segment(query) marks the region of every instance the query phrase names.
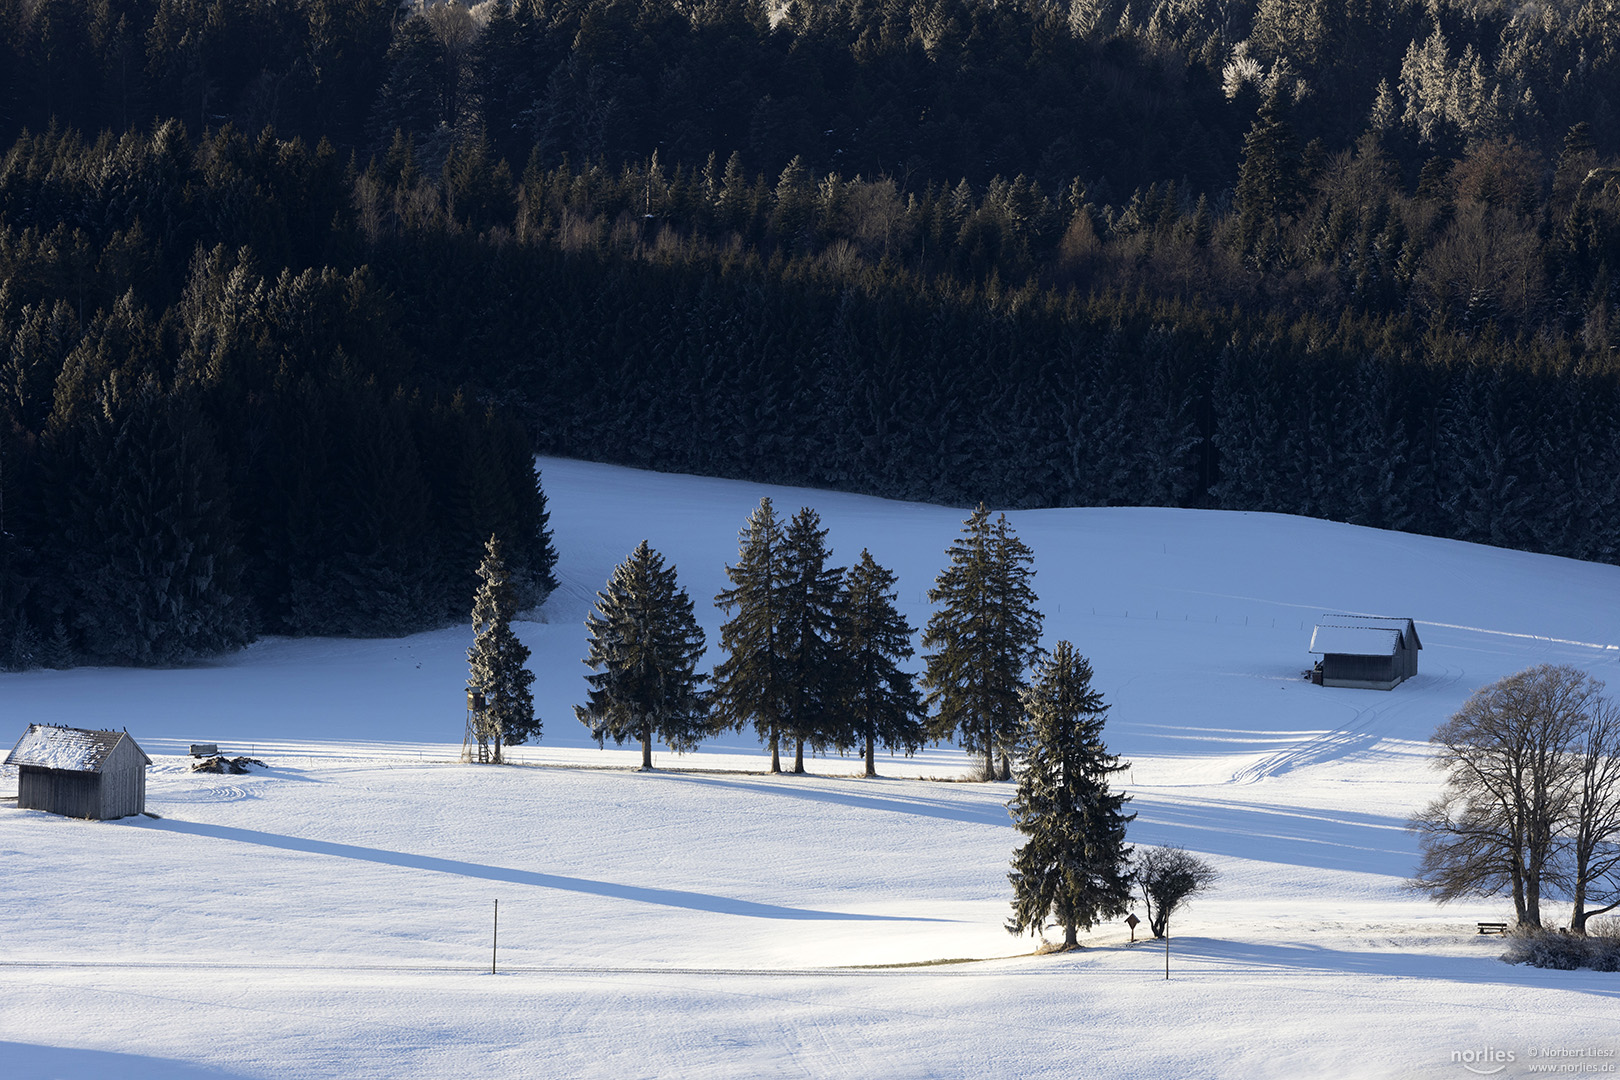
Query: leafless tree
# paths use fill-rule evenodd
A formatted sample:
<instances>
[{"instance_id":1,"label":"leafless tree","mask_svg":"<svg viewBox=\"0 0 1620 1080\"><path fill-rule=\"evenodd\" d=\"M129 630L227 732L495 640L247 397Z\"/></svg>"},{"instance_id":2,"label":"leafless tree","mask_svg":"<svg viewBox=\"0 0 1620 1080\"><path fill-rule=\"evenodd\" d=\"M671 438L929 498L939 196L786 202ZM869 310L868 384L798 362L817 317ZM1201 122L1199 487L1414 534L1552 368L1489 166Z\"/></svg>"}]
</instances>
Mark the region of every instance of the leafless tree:
<instances>
[{"instance_id":1,"label":"leafless tree","mask_svg":"<svg viewBox=\"0 0 1620 1080\"><path fill-rule=\"evenodd\" d=\"M1568 837L1569 883L1573 908L1570 930L1584 935L1588 919L1620 907L1620 704L1606 698L1596 703L1578 737L1569 762L1575 774ZM1609 902L1600 907L1587 908L1598 888Z\"/></svg>"},{"instance_id":2,"label":"leafless tree","mask_svg":"<svg viewBox=\"0 0 1620 1080\"><path fill-rule=\"evenodd\" d=\"M1540 927L1544 886L1557 883L1563 830L1575 801L1577 787L1571 754L1600 698L1602 684L1574 667L1543 665L1510 676L1475 693L1430 739L1439 749L1435 764L1448 773L1442 795L1412 819L1409 826L1419 835L1422 857L1412 885L1439 901L1510 891L1520 926Z\"/></svg>"},{"instance_id":3,"label":"leafless tree","mask_svg":"<svg viewBox=\"0 0 1620 1080\"><path fill-rule=\"evenodd\" d=\"M1149 929L1155 938L1163 938L1167 932L1170 916L1189 899L1212 886L1219 874L1213 866L1183 849L1161 847L1148 849L1139 859L1136 877L1142 891L1148 914Z\"/></svg>"}]
</instances>

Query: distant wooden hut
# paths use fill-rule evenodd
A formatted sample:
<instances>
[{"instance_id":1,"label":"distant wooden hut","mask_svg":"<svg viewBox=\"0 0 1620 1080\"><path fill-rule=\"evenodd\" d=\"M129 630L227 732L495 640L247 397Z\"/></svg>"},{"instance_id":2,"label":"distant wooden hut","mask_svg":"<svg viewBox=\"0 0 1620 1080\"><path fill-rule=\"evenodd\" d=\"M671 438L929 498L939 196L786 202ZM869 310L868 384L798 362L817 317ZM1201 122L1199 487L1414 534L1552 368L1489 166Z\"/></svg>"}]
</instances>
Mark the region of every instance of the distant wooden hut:
<instances>
[{"instance_id":1,"label":"distant wooden hut","mask_svg":"<svg viewBox=\"0 0 1620 1080\"><path fill-rule=\"evenodd\" d=\"M1322 656L1313 673L1312 681L1325 686L1389 690L1417 673L1418 653L1422 646L1412 619L1327 614L1315 627L1309 651Z\"/></svg>"},{"instance_id":2,"label":"distant wooden hut","mask_svg":"<svg viewBox=\"0 0 1620 1080\"><path fill-rule=\"evenodd\" d=\"M37 809L72 817L107 820L144 812L145 770L152 761L127 733L90 730L35 724L30 727L3 763L19 769L18 808Z\"/></svg>"}]
</instances>

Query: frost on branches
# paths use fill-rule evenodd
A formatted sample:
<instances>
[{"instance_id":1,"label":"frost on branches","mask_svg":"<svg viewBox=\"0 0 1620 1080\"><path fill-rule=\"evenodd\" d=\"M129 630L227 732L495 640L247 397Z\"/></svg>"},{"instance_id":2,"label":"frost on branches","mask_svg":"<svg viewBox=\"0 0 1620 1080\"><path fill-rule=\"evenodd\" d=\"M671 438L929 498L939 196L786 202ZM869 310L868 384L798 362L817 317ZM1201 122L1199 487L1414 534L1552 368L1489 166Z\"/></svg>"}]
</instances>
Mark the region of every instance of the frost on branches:
<instances>
[{"instance_id":1,"label":"frost on branches","mask_svg":"<svg viewBox=\"0 0 1620 1080\"><path fill-rule=\"evenodd\" d=\"M492 535L486 545L484 558L477 571L481 583L475 595L472 618L475 641L468 653L470 669L467 689L483 696L484 705L474 718L475 732L480 748L490 747L494 763L502 762L501 745L517 745L539 737L542 722L535 716L531 688L534 676L526 667L531 652L512 631L511 621L516 612L516 603L499 540Z\"/></svg>"}]
</instances>

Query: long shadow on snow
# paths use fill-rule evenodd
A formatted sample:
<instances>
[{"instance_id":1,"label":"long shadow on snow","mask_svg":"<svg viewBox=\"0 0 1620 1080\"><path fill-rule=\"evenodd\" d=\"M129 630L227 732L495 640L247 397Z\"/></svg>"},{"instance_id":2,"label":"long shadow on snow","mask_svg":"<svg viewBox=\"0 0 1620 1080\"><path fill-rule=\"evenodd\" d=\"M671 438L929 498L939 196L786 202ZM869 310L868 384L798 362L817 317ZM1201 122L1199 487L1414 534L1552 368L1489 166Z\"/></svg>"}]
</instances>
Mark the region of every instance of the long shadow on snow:
<instances>
[{"instance_id":1,"label":"long shadow on snow","mask_svg":"<svg viewBox=\"0 0 1620 1080\"><path fill-rule=\"evenodd\" d=\"M1201 852L1318 869L1355 871L1404 878L1412 873L1418 858L1415 838L1405 831L1405 819L1369 813L1271 805L1251 802L1201 801L1190 803L1142 796L1129 806L1139 814L1128 836L1132 842L1182 846Z\"/></svg>"},{"instance_id":2,"label":"long shadow on snow","mask_svg":"<svg viewBox=\"0 0 1620 1080\"><path fill-rule=\"evenodd\" d=\"M1498 952L1484 952L1476 956L1439 956L1416 951L1346 950L1295 943L1267 944L1193 936L1172 939L1172 951L1182 959L1196 959L1209 966L1187 970L1182 977L1223 976L1248 973L1356 974L1479 984L1534 984L1620 1000L1620 986L1615 985L1611 974L1588 971L1558 971L1506 964L1498 959ZM1513 999L1504 999L1500 1011L1507 1015L1519 1011Z\"/></svg>"},{"instance_id":3,"label":"long shadow on snow","mask_svg":"<svg viewBox=\"0 0 1620 1080\"><path fill-rule=\"evenodd\" d=\"M231 1080L242 1075L176 1060L127 1053L52 1046L32 1043L0 1041L0 1060L5 1061L8 1077L49 1077L53 1080L100 1080L111 1077L133 1080Z\"/></svg>"},{"instance_id":4,"label":"long shadow on snow","mask_svg":"<svg viewBox=\"0 0 1620 1080\"><path fill-rule=\"evenodd\" d=\"M865 809L917 815L952 821L1010 827L1011 823L1004 799L987 806L974 806L951 800L855 793L810 786L795 786L793 774L784 774L782 783L770 783L677 773L651 773L649 777L668 781L721 787ZM1010 798L1014 789L1009 785L991 785Z\"/></svg>"},{"instance_id":5,"label":"long shadow on snow","mask_svg":"<svg viewBox=\"0 0 1620 1080\"><path fill-rule=\"evenodd\" d=\"M697 911L781 920L935 922L948 920L821 911L761 903L689 891L626 885L569 876L518 870L325 841L306 839L247 829L166 819L125 820L129 826L207 837L287 850L508 883L562 890Z\"/></svg>"}]
</instances>

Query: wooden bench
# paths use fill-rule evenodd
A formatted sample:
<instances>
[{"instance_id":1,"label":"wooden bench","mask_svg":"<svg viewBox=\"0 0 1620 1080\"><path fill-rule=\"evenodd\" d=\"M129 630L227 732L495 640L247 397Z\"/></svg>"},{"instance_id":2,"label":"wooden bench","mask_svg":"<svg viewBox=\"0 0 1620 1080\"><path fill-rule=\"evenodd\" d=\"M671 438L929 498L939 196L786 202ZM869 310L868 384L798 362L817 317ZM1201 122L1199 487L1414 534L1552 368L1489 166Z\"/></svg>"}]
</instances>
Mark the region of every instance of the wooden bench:
<instances>
[{"instance_id":1,"label":"wooden bench","mask_svg":"<svg viewBox=\"0 0 1620 1080\"><path fill-rule=\"evenodd\" d=\"M1508 924L1504 922L1477 922L1478 929L1477 933L1480 935L1490 934L1505 935L1508 929Z\"/></svg>"}]
</instances>

